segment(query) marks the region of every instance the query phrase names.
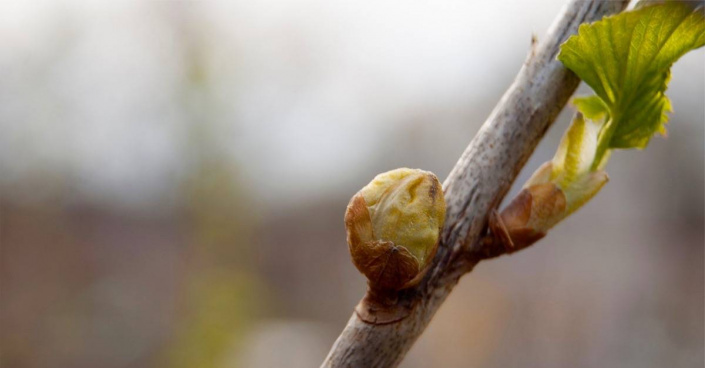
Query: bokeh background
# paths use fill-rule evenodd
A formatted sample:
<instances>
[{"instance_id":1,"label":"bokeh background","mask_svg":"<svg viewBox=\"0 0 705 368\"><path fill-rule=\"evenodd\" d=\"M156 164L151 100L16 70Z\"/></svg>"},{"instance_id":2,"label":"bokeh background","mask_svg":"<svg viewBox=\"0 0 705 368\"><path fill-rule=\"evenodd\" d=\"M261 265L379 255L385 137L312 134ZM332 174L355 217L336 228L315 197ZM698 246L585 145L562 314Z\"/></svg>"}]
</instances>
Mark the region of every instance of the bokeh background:
<instances>
[{"instance_id":1,"label":"bokeh background","mask_svg":"<svg viewBox=\"0 0 705 368\"><path fill-rule=\"evenodd\" d=\"M379 172L403 166L429 169L444 179L522 65L533 33L541 39L565 0L478 2L464 0L424 1L264 0L252 2L175 2L7 1L0 3L0 364L3 368L84 367L311 367L319 365L365 290L365 281L348 260L342 217L349 197ZM667 139L655 138L645 151L616 152L607 168L612 180L592 202L527 251L483 263L463 278L401 367L702 367L704 363L703 209L705 130L705 51L697 50L674 65L669 92L674 107ZM516 182L520 185L539 164L551 158L572 111L566 108Z\"/></svg>"}]
</instances>

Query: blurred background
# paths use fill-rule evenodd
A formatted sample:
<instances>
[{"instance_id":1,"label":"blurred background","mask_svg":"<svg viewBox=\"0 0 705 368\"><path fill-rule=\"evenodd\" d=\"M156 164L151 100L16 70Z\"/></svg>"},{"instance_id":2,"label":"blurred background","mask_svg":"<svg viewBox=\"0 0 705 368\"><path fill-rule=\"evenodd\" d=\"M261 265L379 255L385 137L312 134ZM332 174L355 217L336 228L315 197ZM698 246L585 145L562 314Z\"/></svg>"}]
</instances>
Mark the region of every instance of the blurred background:
<instances>
[{"instance_id":1,"label":"blurred background","mask_svg":"<svg viewBox=\"0 0 705 368\"><path fill-rule=\"evenodd\" d=\"M521 67L534 33L541 39L565 0L481 2L463 0L423 1L264 0L253 2L3 2L0 6L0 364L3 368L84 367L318 367L365 290L365 280L349 262L342 218L348 199L377 173L399 167L424 168L445 177ZM656 137L645 151L616 152L607 168L612 182L588 205L527 251L483 263L463 278L401 367L702 367L704 363L703 209L705 138L705 50L685 55L674 67L669 92L674 108L666 139ZM566 108L518 179L510 197L534 169L552 157L573 110Z\"/></svg>"}]
</instances>

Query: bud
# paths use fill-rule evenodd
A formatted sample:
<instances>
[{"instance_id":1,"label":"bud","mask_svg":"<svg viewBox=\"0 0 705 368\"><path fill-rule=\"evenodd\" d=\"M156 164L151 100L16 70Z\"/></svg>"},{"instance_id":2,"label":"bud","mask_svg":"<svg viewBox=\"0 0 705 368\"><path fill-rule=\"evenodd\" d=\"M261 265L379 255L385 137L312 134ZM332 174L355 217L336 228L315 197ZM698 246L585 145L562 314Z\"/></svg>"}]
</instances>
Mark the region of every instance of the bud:
<instances>
[{"instance_id":1,"label":"bud","mask_svg":"<svg viewBox=\"0 0 705 368\"><path fill-rule=\"evenodd\" d=\"M582 114L578 113L564 137L553 159L540 167L525 184L521 191L500 214L494 212L490 215L489 226L494 240L503 245L506 252L513 252L529 246L546 235L547 231L589 201L608 182L608 175L601 169L606 160L596 158L598 136L603 123L584 118Z\"/></svg>"},{"instance_id":2,"label":"bud","mask_svg":"<svg viewBox=\"0 0 705 368\"><path fill-rule=\"evenodd\" d=\"M445 204L441 184L433 173L416 169L401 168L378 175L351 199L345 215L345 222L349 247L353 262L360 272L367 277L372 288L387 290L399 290L416 285L423 277L437 249L439 237L445 217Z\"/></svg>"},{"instance_id":3,"label":"bud","mask_svg":"<svg viewBox=\"0 0 705 368\"><path fill-rule=\"evenodd\" d=\"M525 186L499 215L496 211L490 214L489 226L492 233L505 247L507 252L512 252L527 247L545 236L548 230L567 216L567 202L565 193L559 186L552 182L548 181ZM544 167L550 168L551 164L547 163Z\"/></svg>"}]
</instances>

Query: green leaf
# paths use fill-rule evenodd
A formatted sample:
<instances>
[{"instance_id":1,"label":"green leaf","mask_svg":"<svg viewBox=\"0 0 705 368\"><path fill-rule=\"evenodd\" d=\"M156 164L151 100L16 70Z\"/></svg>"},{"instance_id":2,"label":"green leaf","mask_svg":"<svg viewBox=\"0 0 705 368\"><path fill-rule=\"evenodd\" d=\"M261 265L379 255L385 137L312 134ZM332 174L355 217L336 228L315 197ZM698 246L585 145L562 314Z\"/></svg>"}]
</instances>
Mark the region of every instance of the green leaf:
<instances>
[{"instance_id":1,"label":"green leaf","mask_svg":"<svg viewBox=\"0 0 705 368\"><path fill-rule=\"evenodd\" d=\"M610 148L644 148L655 133L665 133L666 113L671 110L670 102L664 94L670 74L669 69L674 62L688 51L705 45L705 21L702 5L694 7L680 2L669 2L661 4L648 5L636 10L619 14L594 23L581 25L578 32L562 45L558 58L565 66L573 71L595 91L609 111L609 120L600 135L596 158L598 164ZM598 104L593 100L577 100L576 105L587 116L593 117L600 112Z\"/></svg>"},{"instance_id":2,"label":"green leaf","mask_svg":"<svg viewBox=\"0 0 705 368\"><path fill-rule=\"evenodd\" d=\"M568 130L565 134L552 161L552 170L551 179L563 189L567 188L590 171L594 161L598 139L598 135L603 126L603 121L597 121L589 119L585 119L580 112L574 118Z\"/></svg>"},{"instance_id":3,"label":"green leaf","mask_svg":"<svg viewBox=\"0 0 705 368\"><path fill-rule=\"evenodd\" d=\"M601 121L606 120L609 116L609 107L605 104L603 100L597 96L593 95L591 96L581 97L577 97L572 100L573 103L576 107L586 118L597 121Z\"/></svg>"}]
</instances>

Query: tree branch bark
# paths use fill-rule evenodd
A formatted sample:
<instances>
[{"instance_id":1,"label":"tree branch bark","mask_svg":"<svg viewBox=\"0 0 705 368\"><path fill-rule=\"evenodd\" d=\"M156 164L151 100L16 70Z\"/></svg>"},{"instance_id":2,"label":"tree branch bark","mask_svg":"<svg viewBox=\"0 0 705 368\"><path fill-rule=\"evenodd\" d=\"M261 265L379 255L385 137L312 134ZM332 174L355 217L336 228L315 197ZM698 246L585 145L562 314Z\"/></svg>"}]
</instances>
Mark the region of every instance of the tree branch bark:
<instances>
[{"instance_id":1,"label":"tree branch bark","mask_svg":"<svg viewBox=\"0 0 705 368\"><path fill-rule=\"evenodd\" d=\"M596 21L607 15L617 13L626 7L628 0L603 0L595 1L571 0L556 19L543 42L533 48L514 81L462 155L443 185L447 209L446 219L438 250L428 274L418 286L400 293L398 304L411 307L410 316L390 324L372 324L362 321L354 312L344 330L334 344L322 367L393 367L399 364L463 274L470 272L479 261L502 253L480 241L486 228L489 211L497 207L540 140L577 87L580 80L556 59L560 46L570 35L575 34L581 23Z\"/></svg>"}]
</instances>

